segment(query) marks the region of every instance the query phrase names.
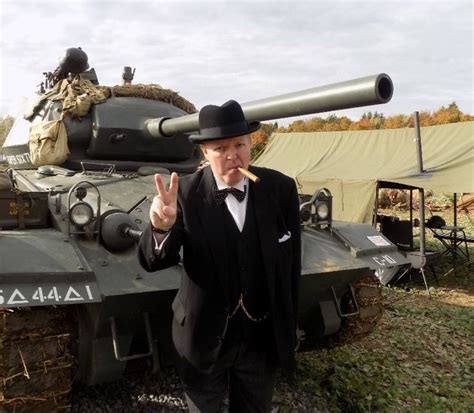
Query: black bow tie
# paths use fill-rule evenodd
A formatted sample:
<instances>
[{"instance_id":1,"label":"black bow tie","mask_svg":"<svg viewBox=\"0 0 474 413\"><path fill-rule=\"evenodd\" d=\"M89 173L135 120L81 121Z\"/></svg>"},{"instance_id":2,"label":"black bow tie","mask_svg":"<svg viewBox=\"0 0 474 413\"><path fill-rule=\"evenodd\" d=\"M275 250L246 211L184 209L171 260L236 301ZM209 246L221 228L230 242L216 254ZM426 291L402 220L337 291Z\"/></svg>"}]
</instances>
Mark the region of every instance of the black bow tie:
<instances>
[{"instance_id":1,"label":"black bow tie","mask_svg":"<svg viewBox=\"0 0 474 413\"><path fill-rule=\"evenodd\" d=\"M219 190L215 187L213 193L214 191L214 195L216 202L218 205L224 202L228 194L232 194L239 202L241 202L245 199L246 193L246 186L244 186L244 191L242 191L236 188L232 187L225 188L221 190Z\"/></svg>"}]
</instances>

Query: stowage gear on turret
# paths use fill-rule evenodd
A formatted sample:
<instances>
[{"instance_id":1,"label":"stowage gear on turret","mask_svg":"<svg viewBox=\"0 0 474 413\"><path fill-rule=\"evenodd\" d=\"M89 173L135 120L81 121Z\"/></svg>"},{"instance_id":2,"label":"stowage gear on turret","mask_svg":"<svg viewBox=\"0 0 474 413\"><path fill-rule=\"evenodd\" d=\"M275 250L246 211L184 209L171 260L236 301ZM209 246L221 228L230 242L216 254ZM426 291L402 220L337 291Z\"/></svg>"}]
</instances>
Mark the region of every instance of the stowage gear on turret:
<instances>
[{"instance_id":1,"label":"stowage gear on turret","mask_svg":"<svg viewBox=\"0 0 474 413\"><path fill-rule=\"evenodd\" d=\"M87 54L79 47L66 49L59 62L59 66L52 72L44 73L46 80L42 85L39 98L29 112L24 115L25 120L31 121L44 108L48 101L63 101L62 116L81 117L86 116L93 104L100 104L112 96L117 97L139 97L169 103L183 110L189 114L198 112L195 106L176 92L170 89L166 89L156 84L141 84L133 85L129 83L110 87L97 85L94 68L84 74L89 67Z\"/></svg>"}]
</instances>

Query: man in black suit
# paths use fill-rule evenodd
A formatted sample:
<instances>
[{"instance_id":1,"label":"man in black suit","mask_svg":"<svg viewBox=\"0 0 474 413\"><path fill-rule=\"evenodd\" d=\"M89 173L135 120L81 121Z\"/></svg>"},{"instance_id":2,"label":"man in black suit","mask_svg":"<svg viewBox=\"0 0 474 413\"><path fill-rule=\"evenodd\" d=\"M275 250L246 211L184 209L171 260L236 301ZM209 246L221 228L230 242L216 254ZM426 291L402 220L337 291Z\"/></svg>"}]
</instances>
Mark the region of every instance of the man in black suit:
<instances>
[{"instance_id":1,"label":"man in black suit","mask_svg":"<svg viewBox=\"0 0 474 413\"><path fill-rule=\"evenodd\" d=\"M200 134L190 136L191 141L199 143L209 166L179 179L173 172L168 190L159 175L155 175L157 193L150 209L150 226L145 231L139 244L139 260L147 271L156 271L179 263L181 246L185 273L172 307L174 312L172 331L173 341L178 355L177 370L182 380L190 412L218 412L228 387L229 407L231 412L270 412L276 367L280 366L292 372L295 363L294 352L296 337L297 298L301 264L301 255L298 196L295 183L291 178L271 169L250 167L250 133L261 127L259 122L248 123L239 104L233 100L220 106L208 105L199 114ZM249 180L239 168L247 168L259 178L258 184Z\"/></svg>"}]
</instances>

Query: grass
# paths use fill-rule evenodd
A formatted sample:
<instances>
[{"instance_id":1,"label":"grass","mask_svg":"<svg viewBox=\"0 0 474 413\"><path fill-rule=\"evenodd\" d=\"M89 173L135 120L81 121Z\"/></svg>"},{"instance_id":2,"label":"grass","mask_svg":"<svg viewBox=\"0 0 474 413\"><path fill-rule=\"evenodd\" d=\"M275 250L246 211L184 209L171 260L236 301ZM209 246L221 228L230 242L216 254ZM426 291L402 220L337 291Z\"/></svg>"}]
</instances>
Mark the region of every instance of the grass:
<instances>
[{"instance_id":1,"label":"grass","mask_svg":"<svg viewBox=\"0 0 474 413\"><path fill-rule=\"evenodd\" d=\"M438 282L428 271L431 299L428 295L418 274L406 279L403 285L392 288L384 287L384 315L372 334L355 343L298 354L298 364L295 383L291 384L282 381L278 384L275 399L280 412L323 410L331 413L346 412L474 412L474 263L457 261L453 264L451 256L445 255L436 267ZM474 234L473 216L463 213L458 216L458 225L464 226L468 234ZM442 245L427 232L427 247L431 250L442 250ZM452 209L435 212L443 216L449 225L453 223ZM405 219L409 213L401 211L396 213ZM470 246L471 261L474 256L474 246ZM419 237L414 243L419 245Z\"/></svg>"}]
</instances>

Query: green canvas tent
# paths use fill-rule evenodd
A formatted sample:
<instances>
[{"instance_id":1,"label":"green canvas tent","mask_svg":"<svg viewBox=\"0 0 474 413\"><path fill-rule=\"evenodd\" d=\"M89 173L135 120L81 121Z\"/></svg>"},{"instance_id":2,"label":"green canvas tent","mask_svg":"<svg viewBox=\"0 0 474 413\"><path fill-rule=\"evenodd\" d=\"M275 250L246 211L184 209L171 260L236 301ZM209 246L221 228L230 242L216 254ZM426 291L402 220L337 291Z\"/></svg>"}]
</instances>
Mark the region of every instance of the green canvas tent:
<instances>
[{"instance_id":1,"label":"green canvas tent","mask_svg":"<svg viewBox=\"0 0 474 413\"><path fill-rule=\"evenodd\" d=\"M277 133L273 135L265 150L253 164L276 169L296 179L300 193L309 194L320 188L328 188L333 196L333 217L338 220L371 223L378 184L430 189L436 192L451 193L461 193L474 192L474 121L421 128L421 136L424 172L419 174L417 159L414 128L360 131L294 133Z\"/></svg>"}]
</instances>

